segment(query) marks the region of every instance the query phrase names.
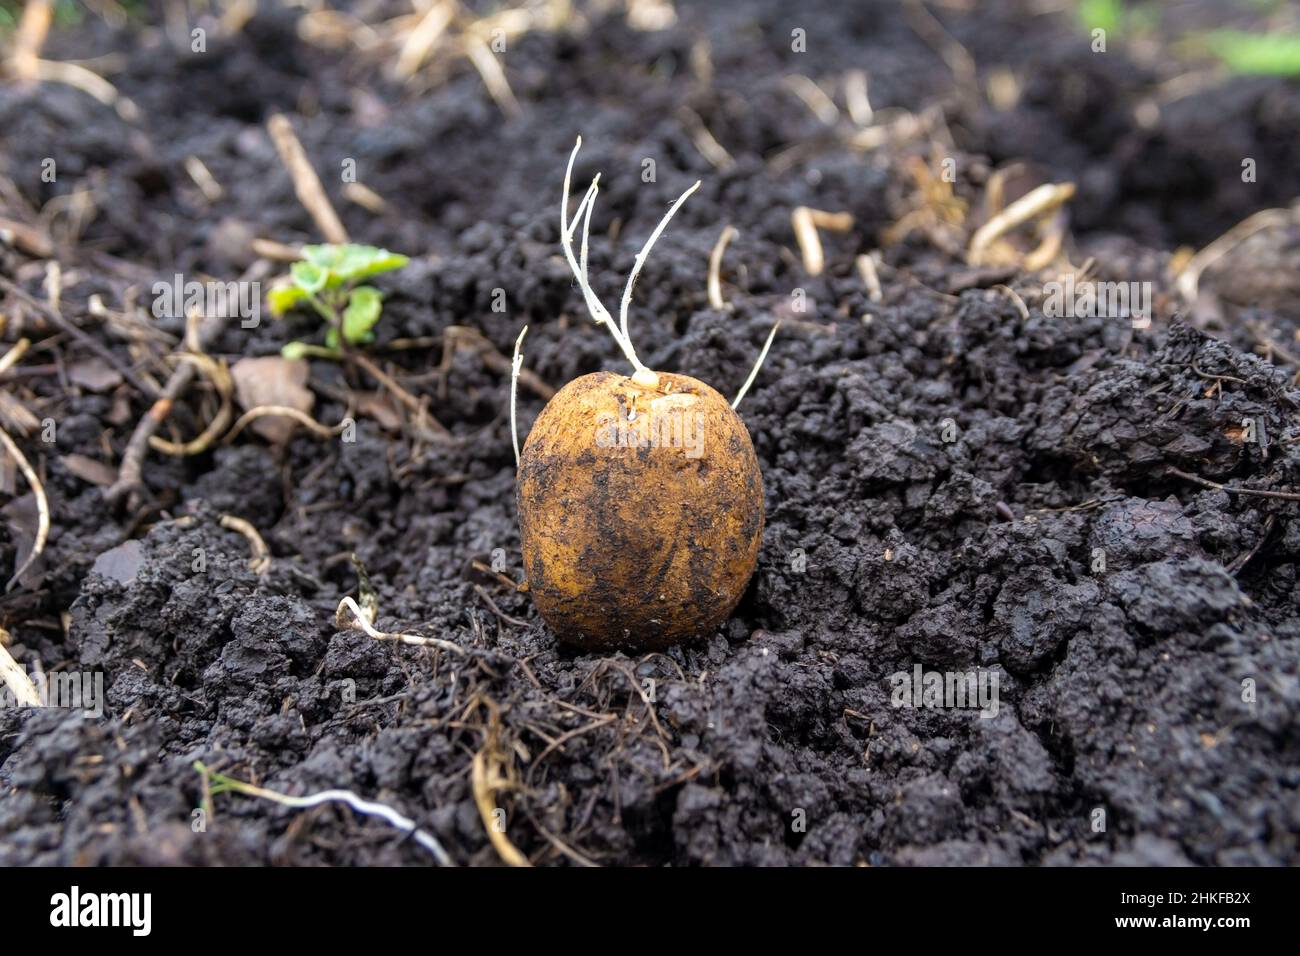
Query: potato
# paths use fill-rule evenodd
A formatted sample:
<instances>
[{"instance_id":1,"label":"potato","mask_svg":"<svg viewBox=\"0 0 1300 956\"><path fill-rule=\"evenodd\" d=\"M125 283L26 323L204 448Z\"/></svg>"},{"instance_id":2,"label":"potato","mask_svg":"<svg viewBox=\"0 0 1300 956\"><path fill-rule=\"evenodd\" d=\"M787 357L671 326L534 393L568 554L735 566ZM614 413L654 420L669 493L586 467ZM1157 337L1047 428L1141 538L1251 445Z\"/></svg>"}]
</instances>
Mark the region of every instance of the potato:
<instances>
[{"instance_id":1,"label":"potato","mask_svg":"<svg viewBox=\"0 0 1300 956\"><path fill-rule=\"evenodd\" d=\"M588 275L589 228L600 177L596 174L572 217L567 214L572 172L582 137L578 137L565 172L560 212L560 244L594 322L607 329L633 369L629 377L601 371L573 380L552 397L532 427L521 453L518 440L517 391L526 325L516 341L512 364L510 420L517 466L517 497L525 575L539 613L563 640L590 650L657 649L718 627L734 609L755 569L765 517L761 476L749 434L735 411L762 366L778 327L774 326L749 376L730 405L711 387L689 376L653 371L639 359L629 332L629 308L638 275L654 243L676 211L701 184L697 181L672 204L637 256L624 288L617 321L592 289ZM580 254L572 245L580 234Z\"/></svg>"},{"instance_id":2,"label":"potato","mask_svg":"<svg viewBox=\"0 0 1300 956\"><path fill-rule=\"evenodd\" d=\"M600 371L571 381L552 398L533 425L521 454L517 490L524 567L533 599L543 618L563 640L589 650L655 649L715 628L726 620L739 601L756 566L764 520L763 490L757 458L745 425L724 398L710 386L688 376L657 372L657 388L639 384L635 378Z\"/></svg>"}]
</instances>

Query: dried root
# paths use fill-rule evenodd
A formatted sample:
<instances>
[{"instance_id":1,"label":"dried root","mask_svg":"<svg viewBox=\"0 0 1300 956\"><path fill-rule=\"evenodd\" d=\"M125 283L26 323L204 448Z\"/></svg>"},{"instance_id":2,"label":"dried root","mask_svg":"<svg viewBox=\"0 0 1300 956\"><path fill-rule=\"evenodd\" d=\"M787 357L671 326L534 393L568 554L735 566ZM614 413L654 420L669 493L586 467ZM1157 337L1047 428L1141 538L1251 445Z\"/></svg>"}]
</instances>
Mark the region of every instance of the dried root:
<instances>
[{"instance_id":1,"label":"dried root","mask_svg":"<svg viewBox=\"0 0 1300 956\"><path fill-rule=\"evenodd\" d=\"M29 676L10 654L6 646L11 637L4 628L0 628L0 677L18 705L22 707L38 707L42 706L38 690Z\"/></svg>"},{"instance_id":2,"label":"dried root","mask_svg":"<svg viewBox=\"0 0 1300 956\"><path fill-rule=\"evenodd\" d=\"M731 225L727 225L721 233L710 254L707 284L707 291L710 307L716 310L722 310L726 308L726 304L722 297L720 273L722 259L729 244L738 234L737 230Z\"/></svg>"},{"instance_id":3,"label":"dried root","mask_svg":"<svg viewBox=\"0 0 1300 956\"><path fill-rule=\"evenodd\" d=\"M290 406L265 405L252 408L239 417L222 440L223 444L228 444L252 422L260 418L272 416L288 417L305 426L308 430L322 438L333 438L341 434L347 426L349 416L345 416L344 420L332 427L325 426L299 409Z\"/></svg>"},{"instance_id":4,"label":"dried root","mask_svg":"<svg viewBox=\"0 0 1300 956\"><path fill-rule=\"evenodd\" d=\"M348 235L329 200L317 175L289 120L281 114L274 114L267 123L268 130L283 163L289 171L298 199L310 214L326 241L333 244L343 244L348 242Z\"/></svg>"},{"instance_id":5,"label":"dried root","mask_svg":"<svg viewBox=\"0 0 1300 956\"><path fill-rule=\"evenodd\" d=\"M834 213L800 206L793 210L791 219L794 232L801 251L805 270L812 276L820 275L824 269L825 262L823 249L818 230L823 229L835 232L848 232L853 226L853 216L847 212Z\"/></svg>"},{"instance_id":6,"label":"dried root","mask_svg":"<svg viewBox=\"0 0 1300 956\"><path fill-rule=\"evenodd\" d=\"M977 230L970 240L967 258L972 265L978 265L986 261L990 247L995 240L1024 223L1037 219L1044 219L1054 212L1074 195L1076 188L1072 182L1055 184L1045 184L1031 191L1002 210ZM1032 255L1035 259L1042 259L1039 248ZM1052 241L1050 237L1045 243Z\"/></svg>"},{"instance_id":7,"label":"dried root","mask_svg":"<svg viewBox=\"0 0 1300 956\"><path fill-rule=\"evenodd\" d=\"M249 561L249 569L260 576L265 575L271 566L271 558L269 549L261 535L253 525L245 519L236 516L223 514L220 518L220 523L223 528L235 531L243 536L248 540L252 554Z\"/></svg>"},{"instance_id":8,"label":"dried root","mask_svg":"<svg viewBox=\"0 0 1300 956\"><path fill-rule=\"evenodd\" d=\"M12 590L22 576L42 554L47 541L51 523L48 498L41 480L20 449L5 430L0 426L0 443L16 463L33 491L38 511L38 528L31 552L15 572L6 586L6 591Z\"/></svg>"},{"instance_id":9,"label":"dried root","mask_svg":"<svg viewBox=\"0 0 1300 956\"><path fill-rule=\"evenodd\" d=\"M774 325L749 375L731 404L732 410L736 409L753 383L766 358L775 336L782 323L778 320Z\"/></svg>"},{"instance_id":10,"label":"dried root","mask_svg":"<svg viewBox=\"0 0 1300 956\"><path fill-rule=\"evenodd\" d=\"M525 855L515 847L499 824L496 797L498 791L518 786L507 769L508 765L500 741L500 725L497 707L490 700L482 702L489 714L483 747L473 756L471 767L471 784L475 801L490 842L503 862L513 867L529 867L531 864Z\"/></svg>"}]
</instances>

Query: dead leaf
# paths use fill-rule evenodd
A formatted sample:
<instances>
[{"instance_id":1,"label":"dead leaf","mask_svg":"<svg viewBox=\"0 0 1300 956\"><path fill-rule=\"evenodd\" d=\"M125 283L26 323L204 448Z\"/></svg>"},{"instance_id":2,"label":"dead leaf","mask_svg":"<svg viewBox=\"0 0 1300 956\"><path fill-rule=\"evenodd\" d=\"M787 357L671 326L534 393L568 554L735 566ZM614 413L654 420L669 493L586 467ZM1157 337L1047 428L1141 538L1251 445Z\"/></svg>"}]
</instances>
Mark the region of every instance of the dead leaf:
<instances>
[{"instance_id":1,"label":"dead leaf","mask_svg":"<svg viewBox=\"0 0 1300 956\"><path fill-rule=\"evenodd\" d=\"M41 422L21 401L7 391L0 391L0 423L10 432L24 437L41 427Z\"/></svg>"},{"instance_id":2,"label":"dead leaf","mask_svg":"<svg viewBox=\"0 0 1300 956\"><path fill-rule=\"evenodd\" d=\"M14 568L21 568L32 550L38 533L39 519L38 508L34 494L30 493L13 499L0 510L8 529L10 540L15 544ZM25 570L19 583L26 587L34 588L39 586L44 577L43 557Z\"/></svg>"},{"instance_id":3,"label":"dead leaf","mask_svg":"<svg viewBox=\"0 0 1300 956\"><path fill-rule=\"evenodd\" d=\"M364 392L355 394L358 411L374 420L384 429L390 432L400 432L403 424L403 417L392 396L386 392Z\"/></svg>"},{"instance_id":4,"label":"dead leaf","mask_svg":"<svg viewBox=\"0 0 1300 956\"><path fill-rule=\"evenodd\" d=\"M98 555L92 567L92 571L121 584L129 586L134 580L144 562L143 546L138 539L130 539L123 543Z\"/></svg>"},{"instance_id":5,"label":"dead leaf","mask_svg":"<svg viewBox=\"0 0 1300 956\"><path fill-rule=\"evenodd\" d=\"M87 359L70 364L67 368L68 379L74 384L93 392L104 392L109 391L121 384L123 380L121 374L101 359Z\"/></svg>"},{"instance_id":6,"label":"dead leaf","mask_svg":"<svg viewBox=\"0 0 1300 956\"><path fill-rule=\"evenodd\" d=\"M120 392L112 396L112 404L105 417L106 421L113 425L122 426L133 419L129 398Z\"/></svg>"},{"instance_id":7,"label":"dead leaf","mask_svg":"<svg viewBox=\"0 0 1300 956\"><path fill-rule=\"evenodd\" d=\"M314 403L314 396L305 386L309 373L309 363L299 360L289 360L279 356L242 358L231 367L230 372L235 384L237 402L245 411L262 406L288 406L309 415ZM268 416L254 420L250 428L275 445L287 442L297 424L286 416Z\"/></svg>"},{"instance_id":8,"label":"dead leaf","mask_svg":"<svg viewBox=\"0 0 1300 956\"><path fill-rule=\"evenodd\" d=\"M69 454L61 456L60 460L70 473L85 482L104 487L112 486L117 477L117 470L104 463L80 454Z\"/></svg>"}]
</instances>

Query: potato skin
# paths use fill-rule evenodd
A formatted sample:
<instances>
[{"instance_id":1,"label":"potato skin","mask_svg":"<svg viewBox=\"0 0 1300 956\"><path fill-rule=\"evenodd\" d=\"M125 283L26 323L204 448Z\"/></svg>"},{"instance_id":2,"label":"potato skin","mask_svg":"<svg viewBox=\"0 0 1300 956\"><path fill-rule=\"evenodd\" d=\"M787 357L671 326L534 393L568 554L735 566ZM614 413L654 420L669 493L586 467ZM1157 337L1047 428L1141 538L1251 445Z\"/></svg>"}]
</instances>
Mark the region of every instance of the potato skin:
<instances>
[{"instance_id":1,"label":"potato skin","mask_svg":"<svg viewBox=\"0 0 1300 956\"><path fill-rule=\"evenodd\" d=\"M517 483L517 498L525 573L539 613L562 640L587 650L658 649L717 627L734 611L756 566L764 519L763 482L746 426L722 396L706 384L686 376L659 372L659 389L647 389L609 371L575 378L552 398L534 424L523 448ZM625 446L617 444L621 436L632 436Z\"/></svg>"}]
</instances>

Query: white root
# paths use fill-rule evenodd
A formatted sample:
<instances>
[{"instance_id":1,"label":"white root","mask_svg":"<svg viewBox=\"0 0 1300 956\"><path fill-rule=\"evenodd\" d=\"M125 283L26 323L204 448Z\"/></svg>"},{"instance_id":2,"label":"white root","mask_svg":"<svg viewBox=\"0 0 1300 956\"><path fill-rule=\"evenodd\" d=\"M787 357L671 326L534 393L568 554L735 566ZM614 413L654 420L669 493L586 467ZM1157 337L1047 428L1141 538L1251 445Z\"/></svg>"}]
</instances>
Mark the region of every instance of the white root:
<instances>
[{"instance_id":1,"label":"white root","mask_svg":"<svg viewBox=\"0 0 1300 956\"><path fill-rule=\"evenodd\" d=\"M517 426L517 385L523 359L522 352L522 344L528 327L524 326L516 341L512 358L511 369L510 418L514 452L516 460L517 470L520 464L520 449Z\"/></svg>"},{"instance_id":2,"label":"white root","mask_svg":"<svg viewBox=\"0 0 1300 956\"><path fill-rule=\"evenodd\" d=\"M838 121L840 115L839 110L832 99L810 78L801 74L793 74L785 77L783 84L800 99L821 122L829 126L834 126Z\"/></svg>"},{"instance_id":3,"label":"white root","mask_svg":"<svg viewBox=\"0 0 1300 956\"><path fill-rule=\"evenodd\" d=\"M778 320L774 325L757 359L746 380L737 394L731 405L732 409L736 409L752 385L766 358L775 336L782 322Z\"/></svg>"},{"instance_id":4,"label":"white root","mask_svg":"<svg viewBox=\"0 0 1300 956\"><path fill-rule=\"evenodd\" d=\"M326 803L343 803L359 814L379 818L393 827L410 835L413 840L432 854L440 866L451 867L457 866L435 836L418 827L416 823L385 804L367 800L350 791L339 789L332 789L305 796L295 797L214 773L200 762L195 762L195 769L218 785L213 792L232 791L268 800L283 806L295 809L307 809Z\"/></svg>"},{"instance_id":5,"label":"white root","mask_svg":"<svg viewBox=\"0 0 1300 956\"><path fill-rule=\"evenodd\" d=\"M868 78L866 72L857 68L845 74L844 89L846 104L852 121L863 129L871 127L874 123L874 111L870 103L868 93Z\"/></svg>"},{"instance_id":6,"label":"white root","mask_svg":"<svg viewBox=\"0 0 1300 956\"><path fill-rule=\"evenodd\" d=\"M336 627L359 630L376 640L401 643L412 646L429 646L461 655L466 655L465 649L455 643L441 639L401 633L382 632L375 629L368 618L352 597L348 596L342 599L336 611ZM344 614L345 609L354 617L350 623Z\"/></svg>"},{"instance_id":7,"label":"white root","mask_svg":"<svg viewBox=\"0 0 1300 956\"><path fill-rule=\"evenodd\" d=\"M658 376L641 362L631 342L627 327L627 315L636 279L651 249L678 208L700 185L699 180L675 201L646 242L636 259L621 300L620 321L616 324L608 310L601 303L590 285L587 267L587 256L591 215L598 190L598 173L571 219L567 213L573 166L582 141L579 135L569 158L564 179L561 213L561 244L567 261L578 283L588 309L597 324L605 325L634 369L634 382L649 387L658 387ZM580 222L582 226L580 257L575 257L572 246L573 237Z\"/></svg>"},{"instance_id":8,"label":"white root","mask_svg":"<svg viewBox=\"0 0 1300 956\"><path fill-rule=\"evenodd\" d=\"M599 172L593 179L592 183L583 201L575 215L574 225L576 229L578 215L582 212L582 232L579 258L580 266L584 276L588 273L588 260L590 225L591 216L594 209L595 199L599 191Z\"/></svg>"}]
</instances>

